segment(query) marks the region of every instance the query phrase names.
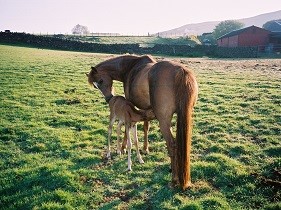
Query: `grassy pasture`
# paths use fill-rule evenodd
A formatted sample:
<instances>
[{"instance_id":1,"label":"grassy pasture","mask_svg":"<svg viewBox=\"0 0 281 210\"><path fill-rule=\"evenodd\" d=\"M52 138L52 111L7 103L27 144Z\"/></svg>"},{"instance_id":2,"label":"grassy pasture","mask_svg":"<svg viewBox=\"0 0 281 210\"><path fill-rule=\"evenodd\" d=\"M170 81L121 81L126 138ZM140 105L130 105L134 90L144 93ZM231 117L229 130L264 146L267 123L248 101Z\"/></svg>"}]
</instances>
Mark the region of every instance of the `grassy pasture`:
<instances>
[{"instance_id":1,"label":"grassy pasture","mask_svg":"<svg viewBox=\"0 0 281 210\"><path fill-rule=\"evenodd\" d=\"M178 58L165 58L176 60L193 69L198 78L200 90L199 99L195 109L192 154L192 173L193 187L183 192L170 186L169 160L163 139L159 131L157 122L152 122L150 134L150 154L142 157L146 163L139 165L133 150L133 172L126 173L126 156L120 157L114 156L112 161L107 162L104 158L108 123L108 108L99 92L89 88L84 73L88 71L90 66L96 64L113 55L55 51L6 46L0 45L0 174L0 209L281 209L281 203L281 97L281 60L221 60ZM122 94L121 84L115 83L116 92ZM139 135L142 144L142 131Z\"/></svg>"},{"instance_id":2,"label":"grassy pasture","mask_svg":"<svg viewBox=\"0 0 281 210\"><path fill-rule=\"evenodd\" d=\"M107 44L144 44L142 45L151 44L167 44L174 45L172 44L185 45L189 45L193 46L197 44L200 44L200 42L196 36L175 38L165 38L154 36L84 36L70 35L66 35L65 37L66 39L75 40L79 41L96 43Z\"/></svg>"}]
</instances>

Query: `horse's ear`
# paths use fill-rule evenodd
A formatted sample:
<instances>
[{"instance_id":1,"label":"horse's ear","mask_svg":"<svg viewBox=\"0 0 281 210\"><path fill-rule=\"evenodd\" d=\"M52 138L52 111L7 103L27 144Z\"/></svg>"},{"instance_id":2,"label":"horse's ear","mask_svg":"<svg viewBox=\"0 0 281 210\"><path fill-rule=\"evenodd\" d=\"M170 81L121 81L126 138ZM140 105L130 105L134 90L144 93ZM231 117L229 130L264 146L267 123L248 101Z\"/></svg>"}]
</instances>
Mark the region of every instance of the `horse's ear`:
<instances>
[{"instance_id":1,"label":"horse's ear","mask_svg":"<svg viewBox=\"0 0 281 210\"><path fill-rule=\"evenodd\" d=\"M91 68L93 73L98 73L96 68L92 66Z\"/></svg>"},{"instance_id":2,"label":"horse's ear","mask_svg":"<svg viewBox=\"0 0 281 210\"><path fill-rule=\"evenodd\" d=\"M89 73L85 73L86 76L89 77Z\"/></svg>"}]
</instances>

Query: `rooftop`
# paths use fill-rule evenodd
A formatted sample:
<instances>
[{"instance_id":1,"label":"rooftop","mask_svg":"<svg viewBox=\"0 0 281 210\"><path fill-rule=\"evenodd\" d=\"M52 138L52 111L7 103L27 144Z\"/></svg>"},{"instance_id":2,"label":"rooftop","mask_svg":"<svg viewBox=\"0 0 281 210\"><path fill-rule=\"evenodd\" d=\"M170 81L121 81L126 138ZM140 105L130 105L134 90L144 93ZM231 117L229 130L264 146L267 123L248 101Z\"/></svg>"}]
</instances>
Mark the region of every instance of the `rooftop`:
<instances>
[{"instance_id":1,"label":"rooftop","mask_svg":"<svg viewBox=\"0 0 281 210\"><path fill-rule=\"evenodd\" d=\"M240 29L232 31L218 38L217 40L220 39L234 36L238 35L247 30L250 28L257 28L262 30L266 30L266 31L268 30L252 25L254 26L251 26Z\"/></svg>"}]
</instances>

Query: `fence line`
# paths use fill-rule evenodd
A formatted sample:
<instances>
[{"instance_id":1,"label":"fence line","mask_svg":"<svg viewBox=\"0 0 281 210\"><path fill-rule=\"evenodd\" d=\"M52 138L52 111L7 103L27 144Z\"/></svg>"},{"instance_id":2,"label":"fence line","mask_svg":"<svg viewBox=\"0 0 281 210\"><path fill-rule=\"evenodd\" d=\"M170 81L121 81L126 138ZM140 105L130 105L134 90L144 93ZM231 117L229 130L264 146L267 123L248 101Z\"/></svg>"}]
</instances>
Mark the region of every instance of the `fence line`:
<instances>
[{"instance_id":1,"label":"fence line","mask_svg":"<svg viewBox=\"0 0 281 210\"><path fill-rule=\"evenodd\" d=\"M266 54L269 53L274 52L273 57L281 57L281 45L273 46L272 49L267 46L251 47L240 47L232 48L212 46L198 45L193 46L178 44L156 44L154 43L149 46L145 43L139 44L107 44L84 42L56 37L48 36L37 36L29 34L19 33L12 33L0 32L0 43L23 44L35 47L41 48L76 51L86 52L109 53L121 54L125 53L144 54L153 54L174 55L179 56L200 57L204 56L228 58L254 58L262 56L271 56L271 54Z\"/></svg>"},{"instance_id":2,"label":"fence line","mask_svg":"<svg viewBox=\"0 0 281 210\"><path fill-rule=\"evenodd\" d=\"M34 35L47 36L68 36L85 37L156 37L159 35L155 34L137 34L139 35L133 34L128 34L110 33L98 33L80 34L62 33L44 33L38 32L40 33L28 33ZM23 33L27 33L28 32L21 32ZM162 37L161 35L160 37Z\"/></svg>"}]
</instances>

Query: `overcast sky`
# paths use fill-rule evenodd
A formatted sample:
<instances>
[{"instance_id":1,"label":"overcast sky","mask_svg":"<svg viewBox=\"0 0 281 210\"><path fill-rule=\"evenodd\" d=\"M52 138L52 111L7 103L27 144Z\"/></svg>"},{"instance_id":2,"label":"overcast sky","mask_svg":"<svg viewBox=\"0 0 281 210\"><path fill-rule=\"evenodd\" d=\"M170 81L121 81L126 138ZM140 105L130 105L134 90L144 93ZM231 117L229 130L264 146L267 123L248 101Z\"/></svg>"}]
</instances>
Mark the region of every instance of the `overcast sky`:
<instances>
[{"instance_id":1,"label":"overcast sky","mask_svg":"<svg viewBox=\"0 0 281 210\"><path fill-rule=\"evenodd\" d=\"M91 32L106 32L126 34L144 35L148 33L155 33L179 27L191 23L196 23L210 21L217 21L229 19L237 19L250 17L265 13L281 10L281 0L234 0L230 1L224 0L194 0L196 1L182 0L88 0L0 0L0 31L8 29L19 32L40 33L70 33L72 28L77 24L86 25Z\"/></svg>"}]
</instances>

